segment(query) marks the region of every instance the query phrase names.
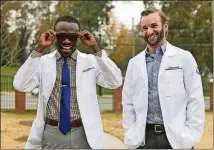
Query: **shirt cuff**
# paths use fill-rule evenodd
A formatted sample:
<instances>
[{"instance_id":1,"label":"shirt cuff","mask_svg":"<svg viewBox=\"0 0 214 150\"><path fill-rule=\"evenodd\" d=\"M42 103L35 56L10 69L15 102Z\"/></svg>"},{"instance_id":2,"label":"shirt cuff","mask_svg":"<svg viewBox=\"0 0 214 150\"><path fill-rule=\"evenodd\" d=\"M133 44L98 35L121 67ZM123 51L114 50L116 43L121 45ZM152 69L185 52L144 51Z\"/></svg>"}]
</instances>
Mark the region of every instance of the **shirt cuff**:
<instances>
[{"instance_id":1,"label":"shirt cuff","mask_svg":"<svg viewBox=\"0 0 214 150\"><path fill-rule=\"evenodd\" d=\"M35 50L33 50L30 55L30 57L34 59L35 58L40 58L42 55L42 53L40 53Z\"/></svg>"},{"instance_id":2,"label":"shirt cuff","mask_svg":"<svg viewBox=\"0 0 214 150\"><path fill-rule=\"evenodd\" d=\"M94 55L100 58L102 57L102 50L101 50L96 53L94 53Z\"/></svg>"}]
</instances>

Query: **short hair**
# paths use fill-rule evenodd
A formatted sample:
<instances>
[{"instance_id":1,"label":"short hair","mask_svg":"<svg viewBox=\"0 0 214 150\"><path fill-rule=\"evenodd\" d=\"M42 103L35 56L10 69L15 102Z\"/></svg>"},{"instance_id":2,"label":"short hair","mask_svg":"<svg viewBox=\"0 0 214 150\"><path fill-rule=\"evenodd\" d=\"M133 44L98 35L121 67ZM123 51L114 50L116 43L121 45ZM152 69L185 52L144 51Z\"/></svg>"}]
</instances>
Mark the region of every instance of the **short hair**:
<instances>
[{"instance_id":1,"label":"short hair","mask_svg":"<svg viewBox=\"0 0 214 150\"><path fill-rule=\"evenodd\" d=\"M80 32L80 24L79 20L71 16L67 15L63 16L61 16L55 21L54 26L54 31L56 29L56 25L60 22L76 23L78 25L79 29Z\"/></svg>"},{"instance_id":2,"label":"short hair","mask_svg":"<svg viewBox=\"0 0 214 150\"><path fill-rule=\"evenodd\" d=\"M164 13L161 11L155 8L151 7L152 8L148 8L148 9L141 12L141 19L143 16L147 16L153 13L156 13L156 11L159 15L161 19L162 23L162 24L167 23L168 23L168 20L165 14L166 13Z\"/></svg>"},{"instance_id":3,"label":"short hair","mask_svg":"<svg viewBox=\"0 0 214 150\"><path fill-rule=\"evenodd\" d=\"M141 12L141 20L143 16L147 16L153 13L158 13L161 19L162 25L166 23L168 24L168 20L166 15L164 14L166 13L164 13L158 9L154 8L155 7L151 7ZM168 29L166 32L166 37L168 34Z\"/></svg>"}]
</instances>

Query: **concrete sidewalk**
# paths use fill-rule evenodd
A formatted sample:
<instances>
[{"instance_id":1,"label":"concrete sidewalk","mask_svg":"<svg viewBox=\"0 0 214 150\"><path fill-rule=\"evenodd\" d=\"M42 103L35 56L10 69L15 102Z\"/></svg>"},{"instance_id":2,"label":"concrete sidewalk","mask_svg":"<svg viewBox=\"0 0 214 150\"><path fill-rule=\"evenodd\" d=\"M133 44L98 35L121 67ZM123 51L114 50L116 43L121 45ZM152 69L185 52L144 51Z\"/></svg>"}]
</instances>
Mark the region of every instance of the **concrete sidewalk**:
<instances>
[{"instance_id":1,"label":"concrete sidewalk","mask_svg":"<svg viewBox=\"0 0 214 150\"><path fill-rule=\"evenodd\" d=\"M121 140L116 137L110 134L106 133L104 134L105 142L105 149L127 149L127 148L123 143Z\"/></svg>"}]
</instances>

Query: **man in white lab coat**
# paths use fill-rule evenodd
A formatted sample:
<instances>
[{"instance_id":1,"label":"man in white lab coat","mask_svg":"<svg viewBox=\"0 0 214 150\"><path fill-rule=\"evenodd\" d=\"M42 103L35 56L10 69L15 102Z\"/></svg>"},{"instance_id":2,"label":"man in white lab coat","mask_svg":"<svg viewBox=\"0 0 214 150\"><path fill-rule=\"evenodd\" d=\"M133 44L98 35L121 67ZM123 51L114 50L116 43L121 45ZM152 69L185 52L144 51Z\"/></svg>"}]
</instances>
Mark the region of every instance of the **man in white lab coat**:
<instances>
[{"instance_id":1,"label":"man in white lab coat","mask_svg":"<svg viewBox=\"0 0 214 150\"><path fill-rule=\"evenodd\" d=\"M123 117L123 126L125 133L124 143L128 148L151 149L189 149L193 148L195 142L199 142L203 131L205 114L204 99L200 73L199 73L196 62L191 53L187 51L174 46L165 40L168 28L168 22L165 14L159 10L152 8L141 12L141 22L140 22L142 34L147 44L146 49L130 60L128 66L122 93Z\"/></svg>"},{"instance_id":2,"label":"man in white lab coat","mask_svg":"<svg viewBox=\"0 0 214 150\"><path fill-rule=\"evenodd\" d=\"M104 134L96 93L96 83L106 88L115 89L122 85L122 78L120 69L116 66L114 62L109 59L105 52L99 48L95 38L89 31L80 31L80 24L78 20L71 16L62 16L57 19L54 26L54 30L48 30L41 35L37 49L33 50L26 62L21 66L16 75L13 83L16 90L24 92L29 92L37 86L39 85L39 96L37 114L32 126L25 148L30 149L82 149L87 148L100 149L104 149ZM80 52L76 46L78 38L79 39L92 50L93 54L88 55ZM45 49L53 44L55 43L57 50L49 54L41 56Z\"/></svg>"}]
</instances>

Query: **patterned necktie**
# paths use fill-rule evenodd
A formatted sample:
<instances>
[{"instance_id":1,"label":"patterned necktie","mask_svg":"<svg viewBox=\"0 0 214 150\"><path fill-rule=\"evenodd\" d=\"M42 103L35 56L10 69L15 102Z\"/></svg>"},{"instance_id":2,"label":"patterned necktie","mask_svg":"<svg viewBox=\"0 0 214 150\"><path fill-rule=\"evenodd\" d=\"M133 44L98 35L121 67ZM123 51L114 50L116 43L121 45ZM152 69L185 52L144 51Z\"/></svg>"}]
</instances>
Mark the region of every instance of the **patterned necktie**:
<instances>
[{"instance_id":1,"label":"patterned necktie","mask_svg":"<svg viewBox=\"0 0 214 150\"><path fill-rule=\"evenodd\" d=\"M62 83L61 94L60 111L60 121L59 128L62 133L65 134L69 131L71 126L70 122L70 73L67 62L66 63L66 58L64 58L64 63L62 69Z\"/></svg>"}]
</instances>

